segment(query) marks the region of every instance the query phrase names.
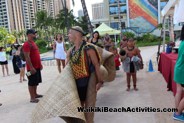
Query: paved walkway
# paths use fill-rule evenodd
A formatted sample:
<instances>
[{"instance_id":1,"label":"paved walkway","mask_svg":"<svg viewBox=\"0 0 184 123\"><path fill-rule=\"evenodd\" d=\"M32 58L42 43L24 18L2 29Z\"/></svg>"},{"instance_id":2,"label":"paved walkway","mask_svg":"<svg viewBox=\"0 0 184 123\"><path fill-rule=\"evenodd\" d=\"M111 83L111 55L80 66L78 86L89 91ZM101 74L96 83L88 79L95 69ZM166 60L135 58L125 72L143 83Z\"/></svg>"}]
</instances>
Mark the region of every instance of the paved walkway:
<instances>
[{"instance_id":1,"label":"paved walkway","mask_svg":"<svg viewBox=\"0 0 184 123\"><path fill-rule=\"evenodd\" d=\"M105 83L103 88L99 92L97 98L97 106L101 107L105 106L112 107L129 107L133 108L140 107L166 108L174 108L174 98L172 92L168 92L166 88L166 83L161 74L157 70L156 57L157 47L153 46L154 47L147 47L141 48L141 53L145 62L145 69L138 72L138 79L137 84L139 89L140 90L136 92L132 90L129 92L126 91L126 76L122 69L119 71L117 71L116 79L112 82L108 83ZM0 108L0 123L30 123L30 116L33 109L36 105L29 102L29 94L27 88L27 82L19 83L19 75L13 74L12 65L13 64L9 64L10 76L2 77L2 73L0 70L0 88L2 91L0 94L0 102L4 104ZM156 123L179 123L171 118L173 113L119 113L121 112L115 113L103 113L97 112L99 113L95 113L95 123ZM43 82L38 88L38 92L41 94L45 93L53 82L58 74L56 64L54 60L49 61L44 61L43 64L44 68L42 72ZM155 72L151 73L147 72L147 67L149 59L152 59L155 71ZM64 123L60 118L56 118L43 122L46 123ZM43 57L53 57L52 51L41 55Z\"/></svg>"}]
</instances>

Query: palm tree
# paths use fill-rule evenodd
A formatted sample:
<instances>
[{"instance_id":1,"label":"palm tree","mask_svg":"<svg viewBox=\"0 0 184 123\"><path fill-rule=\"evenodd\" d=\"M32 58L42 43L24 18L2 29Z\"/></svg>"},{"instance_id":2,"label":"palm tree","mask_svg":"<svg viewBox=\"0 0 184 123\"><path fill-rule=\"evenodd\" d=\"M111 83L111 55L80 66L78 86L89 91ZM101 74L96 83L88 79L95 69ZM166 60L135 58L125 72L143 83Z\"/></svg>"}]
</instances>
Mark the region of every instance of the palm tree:
<instances>
[{"instance_id":1,"label":"palm tree","mask_svg":"<svg viewBox=\"0 0 184 123\"><path fill-rule=\"evenodd\" d=\"M64 15L65 19L66 20L68 20L68 15L67 17L68 9L66 4L66 0L61 0L62 5L63 7L64 13L65 17ZM69 22L69 21L65 21L65 25L67 25L67 33L70 27ZM72 0L72 4L74 5L74 3L75 5L74 0Z\"/></svg>"},{"instance_id":2,"label":"palm tree","mask_svg":"<svg viewBox=\"0 0 184 123\"><path fill-rule=\"evenodd\" d=\"M52 17L48 16L47 12L44 10L40 10L42 11L38 11L36 14L35 18L36 22L36 26L35 27L43 29L45 29L45 27L51 26L53 21Z\"/></svg>"},{"instance_id":3,"label":"palm tree","mask_svg":"<svg viewBox=\"0 0 184 123\"><path fill-rule=\"evenodd\" d=\"M83 17L77 18L78 20L76 25L77 25L83 28L84 31L89 33L88 30L89 32L88 27L88 23L86 18L84 17L86 16L81 16Z\"/></svg>"},{"instance_id":4,"label":"palm tree","mask_svg":"<svg viewBox=\"0 0 184 123\"><path fill-rule=\"evenodd\" d=\"M88 24L88 31L89 29L88 33L89 31L92 35L93 29L93 28L90 21L88 13L86 6L85 0L81 0L81 2L83 9L84 15L88 23L87 26ZM67 20L67 11L66 0L61 0L63 8L64 8L65 12L65 16L66 20ZM65 22L65 23L67 26L67 33L68 31L70 26L68 22L68 21ZM75 5L74 0L72 0L72 4Z\"/></svg>"},{"instance_id":5,"label":"palm tree","mask_svg":"<svg viewBox=\"0 0 184 123\"><path fill-rule=\"evenodd\" d=\"M70 11L66 8L67 9L60 10L60 11L55 20L55 22L54 26L57 28L59 28L63 30L63 34L65 30L65 29L69 29L71 26L75 25L76 21L74 15L73 14L73 10L70 10ZM67 26L66 24L67 21Z\"/></svg>"},{"instance_id":6,"label":"palm tree","mask_svg":"<svg viewBox=\"0 0 184 123\"><path fill-rule=\"evenodd\" d=\"M82 8L83 6L84 18L85 16L88 23L88 28L90 34L91 32L91 36L93 32L93 27L90 20L86 6L85 0L81 0Z\"/></svg>"},{"instance_id":7,"label":"palm tree","mask_svg":"<svg viewBox=\"0 0 184 123\"><path fill-rule=\"evenodd\" d=\"M13 44L14 43L16 39L15 36L9 33L8 30L2 27L0 27L0 46L2 46L6 48L7 44Z\"/></svg>"}]
</instances>

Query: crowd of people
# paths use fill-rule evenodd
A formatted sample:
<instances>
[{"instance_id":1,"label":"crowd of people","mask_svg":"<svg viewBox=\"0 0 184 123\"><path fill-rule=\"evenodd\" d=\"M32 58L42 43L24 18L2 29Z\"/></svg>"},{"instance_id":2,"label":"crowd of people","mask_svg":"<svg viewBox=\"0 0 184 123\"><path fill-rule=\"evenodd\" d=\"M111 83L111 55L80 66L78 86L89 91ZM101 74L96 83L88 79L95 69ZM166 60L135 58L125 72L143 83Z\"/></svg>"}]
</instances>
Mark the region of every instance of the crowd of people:
<instances>
[{"instance_id":1,"label":"crowd of people","mask_svg":"<svg viewBox=\"0 0 184 123\"><path fill-rule=\"evenodd\" d=\"M12 60L13 70L15 74L20 74L20 82L27 81L25 77L25 67L27 67L27 73L31 73L30 77L27 74L28 80L29 90L31 99L29 101L34 103L39 101L35 98L37 97L42 97L42 95L37 94L36 89L37 91L37 86L41 81L41 74L40 69L41 71L42 67L39 54L39 50L37 46L34 41L35 41L36 37L36 31L32 29L28 30L27 31L27 40L22 47L20 44L14 43L11 47L10 55ZM121 65L120 61L119 48L116 47L108 34L106 34L102 40L99 33L100 32L96 31L92 34L92 38L84 41L98 46L114 54L114 59L116 70L119 70ZM58 72L61 73L61 65L64 69L67 60L66 56L67 52L65 45L64 39L62 34L56 34L53 45L54 59L55 57L58 69ZM135 47L135 43L133 39L129 41L125 36L123 39L123 44L120 43L120 49L125 51L127 53L123 55L125 55L130 58L137 55L139 56L141 61L142 59L140 55L140 51ZM134 89L137 90L136 85L136 73L137 69L134 68L134 66L133 62L130 62L130 70L125 70L126 73L127 71L127 91L129 91L130 87L130 76L134 77L133 78L134 85ZM1 47L0 50L0 64L2 67L3 76L5 76L5 69L9 77L8 62L5 52L3 47ZM25 57L24 61L21 57L21 52L24 52ZM122 65L125 59L121 59ZM83 37L82 39L79 40L83 40ZM125 64L124 69L126 66ZM75 31L77 30L76 28ZM130 42L132 43L127 43Z\"/></svg>"},{"instance_id":2,"label":"crowd of people","mask_svg":"<svg viewBox=\"0 0 184 123\"><path fill-rule=\"evenodd\" d=\"M100 89L104 82L101 77L100 72L100 62L99 57L94 46L95 45L104 49L107 51L111 52L114 56L115 69L120 70L121 63L123 69L126 74L127 87L126 91L130 91L131 87L131 77L133 81L133 89L138 92L137 83L137 71L144 68L143 60L140 51L136 45L135 40L132 38L123 37L119 47L116 47L109 35L107 33L102 40L98 31L96 31L92 34L92 38L84 41L82 37L86 35L81 27L75 26L70 29L68 34L69 40L73 43L73 47L71 47L67 52L65 45L64 39L62 34L56 34L53 47L54 55L55 60L56 58L58 72L62 74L61 64L63 68L67 65L65 64L70 64L73 72L77 87L78 93L82 106L85 106L86 95L88 87L89 78L91 73L95 72L97 77L96 92ZM39 49L35 42L37 31L30 29L26 31L27 36L27 40L23 46L15 44L12 47L11 53L14 72L16 74L20 74L20 82L27 81L25 78L25 67L27 68L28 88L30 96L30 103L38 103L40 100L36 99L44 96L37 93L37 86L42 82L41 71L43 68L40 57ZM183 91L184 79L182 73L184 73L182 68L183 66L183 47L184 25L182 29L181 38L182 42L180 46L178 58L175 68L174 80L176 81L177 85L177 92L175 98L176 107L178 110L178 112L174 113L174 119L179 119L184 121L184 116L182 112L184 108L184 98L182 97ZM8 62L4 48L0 46L0 63L2 70L3 76L9 76ZM21 55L20 55L22 51L25 58L24 61ZM90 43L92 45L86 45ZM77 69L82 68L84 69Z\"/></svg>"}]
</instances>

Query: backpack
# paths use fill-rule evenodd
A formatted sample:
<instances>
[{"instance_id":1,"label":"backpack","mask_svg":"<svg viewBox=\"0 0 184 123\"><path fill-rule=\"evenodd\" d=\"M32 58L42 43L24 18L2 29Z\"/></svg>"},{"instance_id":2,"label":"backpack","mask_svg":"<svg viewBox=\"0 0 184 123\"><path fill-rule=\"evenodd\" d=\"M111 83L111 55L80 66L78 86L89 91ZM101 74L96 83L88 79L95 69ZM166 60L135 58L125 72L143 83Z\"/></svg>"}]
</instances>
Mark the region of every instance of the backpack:
<instances>
[{"instance_id":1,"label":"backpack","mask_svg":"<svg viewBox=\"0 0 184 123\"><path fill-rule=\"evenodd\" d=\"M23 45L20 50L20 55L19 55L21 60L24 61L26 61L23 49ZM32 44L28 42L29 46L30 44L30 50L32 48Z\"/></svg>"}]
</instances>

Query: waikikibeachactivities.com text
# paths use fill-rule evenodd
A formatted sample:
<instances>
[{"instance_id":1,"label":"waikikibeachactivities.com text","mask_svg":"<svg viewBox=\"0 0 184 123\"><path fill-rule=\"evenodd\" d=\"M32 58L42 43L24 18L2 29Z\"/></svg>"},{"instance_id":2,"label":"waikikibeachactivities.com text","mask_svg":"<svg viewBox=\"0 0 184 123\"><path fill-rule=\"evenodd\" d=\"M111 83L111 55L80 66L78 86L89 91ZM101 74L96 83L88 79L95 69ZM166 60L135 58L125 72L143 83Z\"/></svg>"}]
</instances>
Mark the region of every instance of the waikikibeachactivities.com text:
<instances>
[{"instance_id":1,"label":"waikikibeachactivities.com text","mask_svg":"<svg viewBox=\"0 0 184 123\"><path fill-rule=\"evenodd\" d=\"M102 107L90 107L86 108L82 107L78 107L78 112L175 112L178 110L175 108L164 108L162 109L160 108L146 107L142 108L144 107L134 107L136 108L126 107L127 108L123 107L118 108Z\"/></svg>"}]
</instances>

